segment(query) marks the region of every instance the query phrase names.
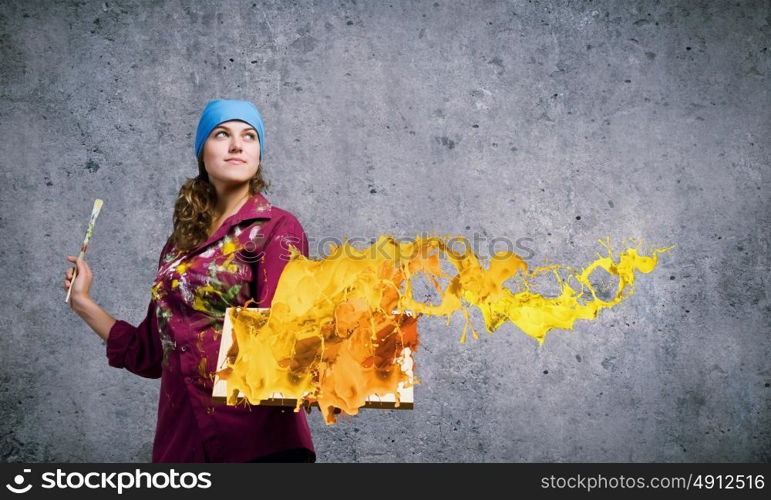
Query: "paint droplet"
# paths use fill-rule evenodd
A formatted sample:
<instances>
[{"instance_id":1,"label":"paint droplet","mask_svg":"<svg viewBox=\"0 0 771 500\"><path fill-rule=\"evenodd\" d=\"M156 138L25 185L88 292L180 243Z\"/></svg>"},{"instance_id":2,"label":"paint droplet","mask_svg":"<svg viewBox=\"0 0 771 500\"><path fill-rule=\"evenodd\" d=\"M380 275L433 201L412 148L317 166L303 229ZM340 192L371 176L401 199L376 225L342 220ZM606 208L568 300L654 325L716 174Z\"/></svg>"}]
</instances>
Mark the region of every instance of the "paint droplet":
<instances>
[{"instance_id":1,"label":"paint droplet","mask_svg":"<svg viewBox=\"0 0 771 500\"><path fill-rule=\"evenodd\" d=\"M581 216L579 215L580 216L576 216L576 220L581 220Z\"/></svg>"},{"instance_id":2,"label":"paint droplet","mask_svg":"<svg viewBox=\"0 0 771 500\"><path fill-rule=\"evenodd\" d=\"M545 373L545 375L549 373L548 370L544 370L543 373L544 375Z\"/></svg>"}]
</instances>

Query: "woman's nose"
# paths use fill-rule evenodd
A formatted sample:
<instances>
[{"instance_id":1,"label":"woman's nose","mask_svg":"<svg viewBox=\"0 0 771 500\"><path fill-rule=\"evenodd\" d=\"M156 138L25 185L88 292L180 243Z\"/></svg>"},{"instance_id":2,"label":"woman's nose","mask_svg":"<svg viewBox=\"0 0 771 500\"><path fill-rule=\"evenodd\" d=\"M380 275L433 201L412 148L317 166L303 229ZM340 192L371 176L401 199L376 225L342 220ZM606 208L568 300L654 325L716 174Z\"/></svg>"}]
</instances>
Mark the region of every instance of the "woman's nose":
<instances>
[{"instance_id":1,"label":"woman's nose","mask_svg":"<svg viewBox=\"0 0 771 500\"><path fill-rule=\"evenodd\" d=\"M239 151L242 150L242 139L236 135L233 135L230 142L230 150L231 152L235 151Z\"/></svg>"}]
</instances>

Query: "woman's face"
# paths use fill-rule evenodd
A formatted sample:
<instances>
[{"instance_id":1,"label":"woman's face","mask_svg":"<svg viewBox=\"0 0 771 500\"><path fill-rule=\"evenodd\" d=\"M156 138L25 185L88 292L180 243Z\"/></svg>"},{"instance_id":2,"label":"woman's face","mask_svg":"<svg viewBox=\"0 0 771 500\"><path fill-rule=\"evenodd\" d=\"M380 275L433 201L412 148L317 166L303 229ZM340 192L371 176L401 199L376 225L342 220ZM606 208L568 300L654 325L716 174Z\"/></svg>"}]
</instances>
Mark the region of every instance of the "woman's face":
<instances>
[{"instance_id":1,"label":"woman's face","mask_svg":"<svg viewBox=\"0 0 771 500\"><path fill-rule=\"evenodd\" d=\"M260 147L258 135L255 129L247 123L236 120L221 123L213 129L203 146L202 154L206 171L212 184L227 187L247 182L256 174L260 161Z\"/></svg>"}]
</instances>

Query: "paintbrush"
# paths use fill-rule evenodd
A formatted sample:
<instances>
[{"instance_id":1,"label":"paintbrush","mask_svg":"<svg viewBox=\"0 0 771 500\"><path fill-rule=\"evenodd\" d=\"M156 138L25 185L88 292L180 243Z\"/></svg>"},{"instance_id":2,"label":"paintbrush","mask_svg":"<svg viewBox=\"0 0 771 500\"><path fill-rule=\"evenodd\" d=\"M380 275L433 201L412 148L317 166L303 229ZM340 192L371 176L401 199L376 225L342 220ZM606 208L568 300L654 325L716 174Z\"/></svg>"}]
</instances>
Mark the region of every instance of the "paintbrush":
<instances>
[{"instance_id":1,"label":"paintbrush","mask_svg":"<svg viewBox=\"0 0 771 500\"><path fill-rule=\"evenodd\" d=\"M103 204L103 200L99 199L95 199L87 229L78 257L82 260L85 256L85 254L88 247L89 241L92 235L96 220ZM69 303L70 296L73 284L77 275L77 267L73 267L73 273L65 300L65 302Z\"/></svg>"}]
</instances>

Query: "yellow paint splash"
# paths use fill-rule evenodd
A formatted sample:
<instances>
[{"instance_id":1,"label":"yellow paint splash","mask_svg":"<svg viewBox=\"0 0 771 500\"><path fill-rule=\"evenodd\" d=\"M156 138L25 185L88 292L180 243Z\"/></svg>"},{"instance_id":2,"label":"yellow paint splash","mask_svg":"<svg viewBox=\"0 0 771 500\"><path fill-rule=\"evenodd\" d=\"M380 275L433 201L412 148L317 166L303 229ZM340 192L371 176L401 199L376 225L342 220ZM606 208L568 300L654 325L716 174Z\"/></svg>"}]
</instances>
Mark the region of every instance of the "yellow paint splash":
<instances>
[{"instance_id":1,"label":"yellow paint splash","mask_svg":"<svg viewBox=\"0 0 771 500\"><path fill-rule=\"evenodd\" d=\"M369 247L360 251L347 242L330 248L330 255L317 261L305 258L294 248L283 272L269 311L239 309L232 314L234 344L227 367L217 374L228 382L228 404L235 404L239 390L250 404L258 404L275 392L298 401L298 411L303 401L318 402L327 424L335 422L335 407L354 416L370 394L397 394L398 383L411 384L399 366L401 353L406 346L414 352L418 344L417 319L421 315L446 317L448 326L453 313L462 312L465 322L460 340L465 343L469 327L476 339L479 337L470 320L471 304L481 311L487 331L491 333L508 321L541 343L551 329L572 329L577 319L594 319L602 309L616 305L634 292L635 272L648 273L656 267L658 254L674 247L656 249L649 255L640 255L638 247L626 249L615 259L609 241L600 241L607 251L580 272L557 264L529 270L523 259L512 252L499 252L492 257L488 269L484 268L464 237L418 237L410 242L400 242L385 234ZM422 274L430 281L442 300L436 306L414 299L412 278ZM601 268L618 279L617 290L607 301L591 280L592 273ZM542 274L552 273L561 292L551 298L531 291L531 283ZM522 289L515 292L504 286L505 282L518 276ZM441 257L456 270L452 276L442 271ZM459 240L465 244L463 253L452 250Z\"/></svg>"}]
</instances>

